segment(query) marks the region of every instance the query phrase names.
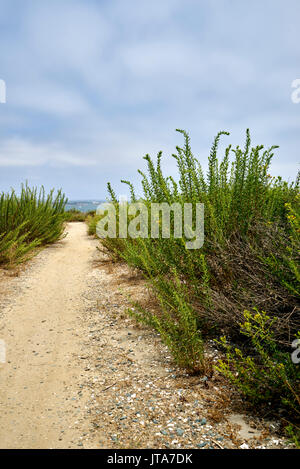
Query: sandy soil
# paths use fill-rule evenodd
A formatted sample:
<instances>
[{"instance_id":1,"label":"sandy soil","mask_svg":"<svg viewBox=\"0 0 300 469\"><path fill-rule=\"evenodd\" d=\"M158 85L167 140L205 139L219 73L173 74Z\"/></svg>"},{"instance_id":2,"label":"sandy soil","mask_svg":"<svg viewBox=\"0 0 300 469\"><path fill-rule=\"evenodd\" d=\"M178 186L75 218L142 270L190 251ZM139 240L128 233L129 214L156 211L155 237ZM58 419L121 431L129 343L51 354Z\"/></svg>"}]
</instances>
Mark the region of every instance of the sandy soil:
<instances>
[{"instance_id":1,"label":"sandy soil","mask_svg":"<svg viewBox=\"0 0 300 469\"><path fill-rule=\"evenodd\" d=\"M78 315L85 306L84 293L86 286L86 278L91 268L91 261L95 248L95 241L86 237L86 228L83 223L68 225L68 236L62 241L40 253L31 263L30 267L10 286L12 292L8 299L9 303L1 312L0 327L0 338L5 341L7 363L0 365L0 407L0 448L62 448L76 442L84 429L77 430L73 425L84 412L84 402L77 404L77 389L84 372L84 366L75 357L85 337L85 331L79 326Z\"/></svg>"},{"instance_id":2,"label":"sandy soil","mask_svg":"<svg viewBox=\"0 0 300 469\"><path fill-rule=\"evenodd\" d=\"M0 355L0 448L199 448L286 447L288 443L276 436L274 423L263 422L234 411L228 400L230 392L218 377L189 377L175 367L168 351L156 333L136 323L125 314L131 299L145 301L148 294L144 281L124 265L111 264L106 257L97 250L98 242L87 236L85 223L72 223L67 226L68 236L60 242L40 252L16 278L0 270L0 339L6 343L6 361L2 364Z\"/></svg>"}]
</instances>

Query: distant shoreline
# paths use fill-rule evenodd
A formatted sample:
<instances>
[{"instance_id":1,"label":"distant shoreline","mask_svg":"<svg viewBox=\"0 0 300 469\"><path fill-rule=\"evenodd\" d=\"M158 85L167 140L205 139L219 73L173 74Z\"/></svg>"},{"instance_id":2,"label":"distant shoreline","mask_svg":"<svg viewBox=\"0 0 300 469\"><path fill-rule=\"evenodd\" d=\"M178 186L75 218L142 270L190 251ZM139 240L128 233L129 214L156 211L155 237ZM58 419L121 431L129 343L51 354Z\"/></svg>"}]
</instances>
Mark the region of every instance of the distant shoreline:
<instances>
[{"instance_id":1,"label":"distant shoreline","mask_svg":"<svg viewBox=\"0 0 300 469\"><path fill-rule=\"evenodd\" d=\"M91 211L95 211L99 205L104 201L101 200L97 201L93 200L70 200L66 205L65 211L73 210L77 210L84 213Z\"/></svg>"}]
</instances>

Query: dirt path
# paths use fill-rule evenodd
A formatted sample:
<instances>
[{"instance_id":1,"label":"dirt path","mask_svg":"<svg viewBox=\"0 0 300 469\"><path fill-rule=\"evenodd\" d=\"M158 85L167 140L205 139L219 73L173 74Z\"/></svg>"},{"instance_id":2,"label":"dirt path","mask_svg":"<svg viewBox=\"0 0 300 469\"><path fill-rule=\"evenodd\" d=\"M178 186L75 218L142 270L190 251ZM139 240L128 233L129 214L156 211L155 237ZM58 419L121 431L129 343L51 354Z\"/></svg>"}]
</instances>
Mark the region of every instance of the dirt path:
<instances>
[{"instance_id":1,"label":"dirt path","mask_svg":"<svg viewBox=\"0 0 300 469\"><path fill-rule=\"evenodd\" d=\"M81 349L85 337L78 316L85 307L85 300L83 296L86 286L86 278L91 269L91 262L95 248L95 241L86 236L86 228L83 223L68 225L68 236L62 241L40 253L29 268L15 281L14 290L18 290L16 298L0 312L0 339L5 340L7 363L0 365L0 448L37 448L64 447L76 442L82 433L72 427L72 423L82 417L84 401L79 408L77 401L77 387L84 370L83 365L72 357Z\"/></svg>"},{"instance_id":2,"label":"dirt path","mask_svg":"<svg viewBox=\"0 0 300 469\"><path fill-rule=\"evenodd\" d=\"M230 407L229 390L218 377L189 377L175 366L167 349L162 344L159 335L144 327L139 327L125 312L130 305L129 298L148 303L146 307L151 307L151 300L143 280L124 265L111 264L96 248L99 242L87 236L85 223L70 223L67 228L68 236L60 242L40 252L26 267L19 277L13 278L0 274L0 339L6 343L6 362L2 364L0 352L0 448L227 448L252 447L285 447L287 443L277 437L269 423L237 414Z\"/></svg>"}]
</instances>

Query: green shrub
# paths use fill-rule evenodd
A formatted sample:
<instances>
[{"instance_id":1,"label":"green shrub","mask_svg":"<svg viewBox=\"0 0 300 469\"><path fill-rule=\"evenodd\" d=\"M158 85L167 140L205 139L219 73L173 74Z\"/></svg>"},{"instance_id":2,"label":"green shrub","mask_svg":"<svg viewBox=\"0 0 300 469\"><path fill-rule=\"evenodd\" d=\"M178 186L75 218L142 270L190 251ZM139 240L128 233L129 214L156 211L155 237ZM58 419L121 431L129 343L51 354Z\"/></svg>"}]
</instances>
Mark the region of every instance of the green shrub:
<instances>
[{"instance_id":1,"label":"green shrub","mask_svg":"<svg viewBox=\"0 0 300 469\"><path fill-rule=\"evenodd\" d=\"M136 303L133 309L128 310L129 314L138 321L154 328L161 336L162 341L167 345L173 356L177 364L192 373L200 372L203 373L208 370L209 364L205 361L202 337L200 331L197 326L197 317L194 311L186 300L187 294L186 288L182 284L174 271L174 278L172 287L170 290L170 283L165 281L163 276L152 280L156 288L159 303L161 308L159 312L149 311ZM173 299L172 305L169 304L169 299L171 295Z\"/></svg>"},{"instance_id":2,"label":"green shrub","mask_svg":"<svg viewBox=\"0 0 300 469\"><path fill-rule=\"evenodd\" d=\"M95 214L93 215L89 215L86 220L88 225L88 234L91 235L96 235L96 228L97 224L101 217L99 215Z\"/></svg>"},{"instance_id":3,"label":"green shrub","mask_svg":"<svg viewBox=\"0 0 300 469\"><path fill-rule=\"evenodd\" d=\"M65 211L65 221L70 222L85 222L87 219L91 214L89 213L82 212L78 210L74 209L70 209L70 210Z\"/></svg>"},{"instance_id":4,"label":"green shrub","mask_svg":"<svg viewBox=\"0 0 300 469\"><path fill-rule=\"evenodd\" d=\"M296 442L300 435L300 365L292 362L291 352L280 349L274 338L272 327L277 318L272 319L264 312L256 311L252 313L247 310L244 315L245 322L241 325L241 332L249 341L246 351L234 347L223 337L218 342L226 352L226 360L220 360L216 369L228 378L252 404L265 404L271 409L278 411L280 407L284 409L286 418L292 418L293 422L286 427ZM300 339L300 331L297 335Z\"/></svg>"},{"instance_id":5,"label":"green shrub","mask_svg":"<svg viewBox=\"0 0 300 469\"><path fill-rule=\"evenodd\" d=\"M55 242L62 236L64 229L64 208L67 201L60 190L55 197L53 189L47 196L43 187L38 192L37 188L29 188L27 184L22 186L19 196L13 190L9 193L0 193L0 264L5 265L9 265L24 261L36 247Z\"/></svg>"},{"instance_id":6,"label":"green shrub","mask_svg":"<svg viewBox=\"0 0 300 469\"><path fill-rule=\"evenodd\" d=\"M290 228L286 233L281 228L280 233L280 239L277 235L277 242L280 243L280 249L275 252L270 252L268 257L265 257L262 252L262 258L275 276L276 274L282 285L294 295L298 297L300 296L300 268L299 270L300 252L300 195L298 194L293 202L293 206L291 203L285 203L286 217Z\"/></svg>"},{"instance_id":7,"label":"green shrub","mask_svg":"<svg viewBox=\"0 0 300 469\"><path fill-rule=\"evenodd\" d=\"M183 203L191 203L194 209L199 201L205 205L205 241L202 249L186 250L186 236L178 239L172 235L169 239L163 238L161 231L158 239L107 238L101 242L115 257L140 270L149 281L158 300L163 302L164 316L174 323L174 331L178 326L180 313L177 298L174 291L179 295L185 311L191 311L202 337L211 336L218 337L224 331L235 341L243 343L246 338L240 333L241 311L258 306L279 319L273 324L275 339L279 344L288 342L289 334L299 330L299 275L297 267L299 260L299 230L288 217L299 217L299 177L291 184L270 176L270 166L276 146L266 149L261 145L252 147L248 129L244 148L227 146L223 157L220 161L217 156L219 141L228 132L220 132L215 138L208 160L208 172L205 176L199 161L192 154L189 135L185 131L177 130L183 135L184 143L182 147L178 146L174 155L178 169L178 179L163 174L161 166L162 152L158 154L156 163L147 154L144 158L147 165L148 174L138 170L141 176L142 193L138 195L130 181L122 181L129 186L132 202L141 201L149 207L152 202L178 203L183 207ZM169 348L174 336L174 342L182 340L184 351L186 341L185 334L167 333ZM110 198L117 207L118 201L110 184L107 185ZM97 216L89 222L90 232L96 233ZM191 363L198 362L192 358L194 353L191 348ZM152 313L142 313L149 319ZM181 362L188 363L185 357Z\"/></svg>"}]
</instances>

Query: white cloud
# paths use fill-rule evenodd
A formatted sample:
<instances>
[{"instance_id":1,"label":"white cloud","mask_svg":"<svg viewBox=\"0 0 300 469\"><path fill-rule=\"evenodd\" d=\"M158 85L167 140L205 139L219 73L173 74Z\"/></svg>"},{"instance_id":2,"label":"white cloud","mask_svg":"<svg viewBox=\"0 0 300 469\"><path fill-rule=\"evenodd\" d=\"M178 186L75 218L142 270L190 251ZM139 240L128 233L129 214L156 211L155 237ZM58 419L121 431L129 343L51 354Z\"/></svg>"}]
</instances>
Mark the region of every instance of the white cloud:
<instances>
[{"instance_id":1,"label":"white cloud","mask_svg":"<svg viewBox=\"0 0 300 469\"><path fill-rule=\"evenodd\" d=\"M53 167L76 166L90 166L95 164L94 160L73 153L66 150L60 145L55 143L45 144L40 144L19 138L11 138L0 142L0 167L14 167L39 166L48 165Z\"/></svg>"},{"instance_id":2,"label":"white cloud","mask_svg":"<svg viewBox=\"0 0 300 469\"><path fill-rule=\"evenodd\" d=\"M85 66L102 56L105 46L111 35L111 29L109 23L104 19L100 9L90 3L79 2L75 0L71 2L63 2L60 0L54 0L50 2L43 2L35 3L33 8L29 9L25 21L26 35L28 39L28 43L39 65L46 69L50 69L54 67L72 68L77 70L81 73Z\"/></svg>"},{"instance_id":3,"label":"white cloud","mask_svg":"<svg viewBox=\"0 0 300 469\"><path fill-rule=\"evenodd\" d=\"M16 106L29 109L33 111L43 112L56 115L57 117L62 116L82 114L87 112L89 108L88 104L79 93L73 92L54 83L49 83L45 82L32 83L22 86L16 86L11 88L10 92L12 97L11 102Z\"/></svg>"}]
</instances>

